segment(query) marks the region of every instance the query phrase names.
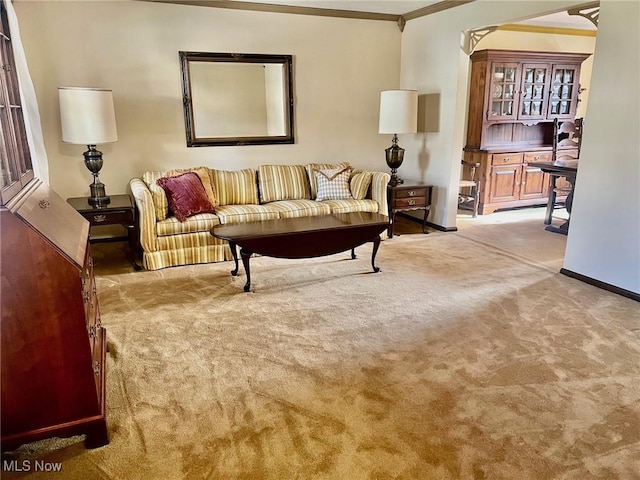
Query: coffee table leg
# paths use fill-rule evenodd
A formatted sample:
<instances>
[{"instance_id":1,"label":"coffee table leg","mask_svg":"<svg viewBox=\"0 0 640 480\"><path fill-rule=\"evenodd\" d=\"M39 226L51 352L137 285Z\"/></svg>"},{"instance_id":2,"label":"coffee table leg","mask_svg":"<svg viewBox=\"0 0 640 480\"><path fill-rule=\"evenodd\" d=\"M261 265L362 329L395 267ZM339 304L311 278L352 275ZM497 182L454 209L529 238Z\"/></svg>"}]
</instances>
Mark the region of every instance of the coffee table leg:
<instances>
[{"instance_id":1,"label":"coffee table leg","mask_svg":"<svg viewBox=\"0 0 640 480\"><path fill-rule=\"evenodd\" d=\"M380 271L379 267L375 266L375 257L376 255L381 241L380 236L376 236L372 241L373 241L373 247L371 263L374 273L376 273Z\"/></svg>"},{"instance_id":2,"label":"coffee table leg","mask_svg":"<svg viewBox=\"0 0 640 480\"><path fill-rule=\"evenodd\" d=\"M244 292L249 292L250 290L251 279L250 272L250 258L253 253L243 248L241 248L240 252L247 279L246 283L244 286Z\"/></svg>"},{"instance_id":3,"label":"coffee table leg","mask_svg":"<svg viewBox=\"0 0 640 480\"><path fill-rule=\"evenodd\" d=\"M229 245L235 264L235 268L231 271L231 275L233 276L237 276L238 274L239 265L238 261L237 252L237 244L234 242L228 241Z\"/></svg>"}]
</instances>

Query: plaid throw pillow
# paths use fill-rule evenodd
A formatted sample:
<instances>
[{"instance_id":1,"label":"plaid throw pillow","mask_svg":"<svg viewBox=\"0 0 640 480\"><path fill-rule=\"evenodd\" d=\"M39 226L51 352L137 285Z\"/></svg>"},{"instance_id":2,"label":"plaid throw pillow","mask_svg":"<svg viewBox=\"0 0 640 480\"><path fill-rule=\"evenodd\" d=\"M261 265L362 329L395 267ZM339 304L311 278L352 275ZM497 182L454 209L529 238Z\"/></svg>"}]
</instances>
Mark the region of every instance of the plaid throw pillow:
<instances>
[{"instance_id":1,"label":"plaid throw pillow","mask_svg":"<svg viewBox=\"0 0 640 480\"><path fill-rule=\"evenodd\" d=\"M352 167L345 168L318 170L314 171L317 184L317 194L316 201L349 199L353 198L350 191L349 184L349 178Z\"/></svg>"}]
</instances>

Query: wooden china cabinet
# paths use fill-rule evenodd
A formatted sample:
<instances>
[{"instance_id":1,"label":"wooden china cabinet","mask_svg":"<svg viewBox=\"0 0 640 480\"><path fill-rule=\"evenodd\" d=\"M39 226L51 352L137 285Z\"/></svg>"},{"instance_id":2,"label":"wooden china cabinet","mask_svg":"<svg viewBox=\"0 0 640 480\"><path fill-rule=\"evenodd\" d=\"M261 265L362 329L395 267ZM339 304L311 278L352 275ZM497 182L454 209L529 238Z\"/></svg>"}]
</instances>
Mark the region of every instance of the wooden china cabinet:
<instances>
[{"instance_id":1,"label":"wooden china cabinet","mask_svg":"<svg viewBox=\"0 0 640 480\"><path fill-rule=\"evenodd\" d=\"M472 62L466 146L464 150L464 160L472 164L479 163L476 173L479 183L479 214L488 214L498 209L543 204L547 203L548 175L537 168L529 166L530 162L552 161L553 119L568 120L574 119L578 102L580 72L581 64L591 54L498 50L480 50L471 55Z\"/></svg>"},{"instance_id":2,"label":"wooden china cabinet","mask_svg":"<svg viewBox=\"0 0 640 480\"><path fill-rule=\"evenodd\" d=\"M0 295L1 451L12 450L24 443L48 437L86 434L85 445L90 448L108 443L105 409L105 379L106 333L101 324L89 243L89 222L39 179L34 178L31 158L26 138L18 88L4 6L0 6L2 14L0 88L0 250L1 291Z\"/></svg>"}]
</instances>

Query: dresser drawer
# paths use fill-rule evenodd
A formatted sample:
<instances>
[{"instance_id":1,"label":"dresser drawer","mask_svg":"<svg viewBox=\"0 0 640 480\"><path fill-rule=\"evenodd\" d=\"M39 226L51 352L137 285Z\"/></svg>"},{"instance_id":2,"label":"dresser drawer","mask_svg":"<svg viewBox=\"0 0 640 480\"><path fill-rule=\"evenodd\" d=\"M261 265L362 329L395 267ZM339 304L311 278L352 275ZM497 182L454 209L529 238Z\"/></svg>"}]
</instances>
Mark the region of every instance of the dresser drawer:
<instances>
[{"instance_id":1,"label":"dresser drawer","mask_svg":"<svg viewBox=\"0 0 640 480\"><path fill-rule=\"evenodd\" d=\"M528 163L535 162L552 162L552 152L531 152L524 155L524 162Z\"/></svg>"},{"instance_id":2,"label":"dresser drawer","mask_svg":"<svg viewBox=\"0 0 640 480\"><path fill-rule=\"evenodd\" d=\"M496 154L492 155L492 165L501 165L514 164L518 164L523 162L524 154L520 153L521 154L515 153L509 153L505 154Z\"/></svg>"},{"instance_id":3,"label":"dresser drawer","mask_svg":"<svg viewBox=\"0 0 640 480\"><path fill-rule=\"evenodd\" d=\"M83 212L82 215L89 221L91 226L108 225L116 225L133 224L133 214L131 210L100 212L99 210L94 212Z\"/></svg>"},{"instance_id":4,"label":"dresser drawer","mask_svg":"<svg viewBox=\"0 0 640 480\"><path fill-rule=\"evenodd\" d=\"M417 196L419 197L414 197L396 198L394 208L409 208L413 207L420 208L427 206L427 196Z\"/></svg>"},{"instance_id":5,"label":"dresser drawer","mask_svg":"<svg viewBox=\"0 0 640 480\"><path fill-rule=\"evenodd\" d=\"M418 187L415 188L398 189L396 193L396 198L401 199L413 197L426 197L427 195L428 187Z\"/></svg>"},{"instance_id":6,"label":"dresser drawer","mask_svg":"<svg viewBox=\"0 0 640 480\"><path fill-rule=\"evenodd\" d=\"M103 398L104 390L103 392L105 378L106 344L106 330L99 328L96 335L94 345L92 352L92 366L96 389L99 401Z\"/></svg>"}]
</instances>

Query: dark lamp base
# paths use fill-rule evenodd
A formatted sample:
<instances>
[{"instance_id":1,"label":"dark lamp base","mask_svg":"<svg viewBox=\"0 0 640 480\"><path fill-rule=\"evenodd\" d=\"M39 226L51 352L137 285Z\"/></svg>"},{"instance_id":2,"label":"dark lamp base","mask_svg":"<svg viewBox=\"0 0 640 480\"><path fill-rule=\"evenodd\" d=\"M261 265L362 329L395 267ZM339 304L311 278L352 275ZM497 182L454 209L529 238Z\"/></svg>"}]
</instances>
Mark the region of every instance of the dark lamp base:
<instances>
[{"instance_id":1,"label":"dark lamp base","mask_svg":"<svg viewBox=\"0 0 640 480\"><path fill-rule=\"evenodd\" d=\"M388 185L392 186L396 186L404 183L404 180L401 178L396 175L398 174L393 173L389 182Z\"/></svg>"},{"instance_id":2,"label":"dark lamp base","mask_svg":"<svg viewBox=\"0 0 640 480\"><path fill-rule=\"evenodd\" d=\"M103 164L102 153L96 150L95 145L88 145L88 150L83 154L85 159L85 165L91 172L94 178L93 183L89 185L90 189L90 195L88 199L88 203L93 206L102 206L110 204L110 197L106 195L105 186L99 179L99 172Z\"/></svg>"},{"instance_id":3,"label":"dark lamp base","mask_svg":"<svg viewBox=\"0 0 640 480\"><path fill-rule=\"evenodd\" d=\"M104 206L109 204L110 202L110 198L109 196L106 196L102 197L89 197L88 199L88 203L93 206Z\"/></svg>"},{"instance_id":4,"label":"dark lamp base","mask_svg":"<svg viewBox=\"0 0 640 480\"><path fill-rule=\"evenodd\" d=\"M393 135L392 146L385 150L385 158L387 164L391 170L391 178L388 185L395 186L404 183L402 179L398 177L397 173L397 169L402 165L405 150L397 145L397 135Z\"/></svg>"}]
</instances>

